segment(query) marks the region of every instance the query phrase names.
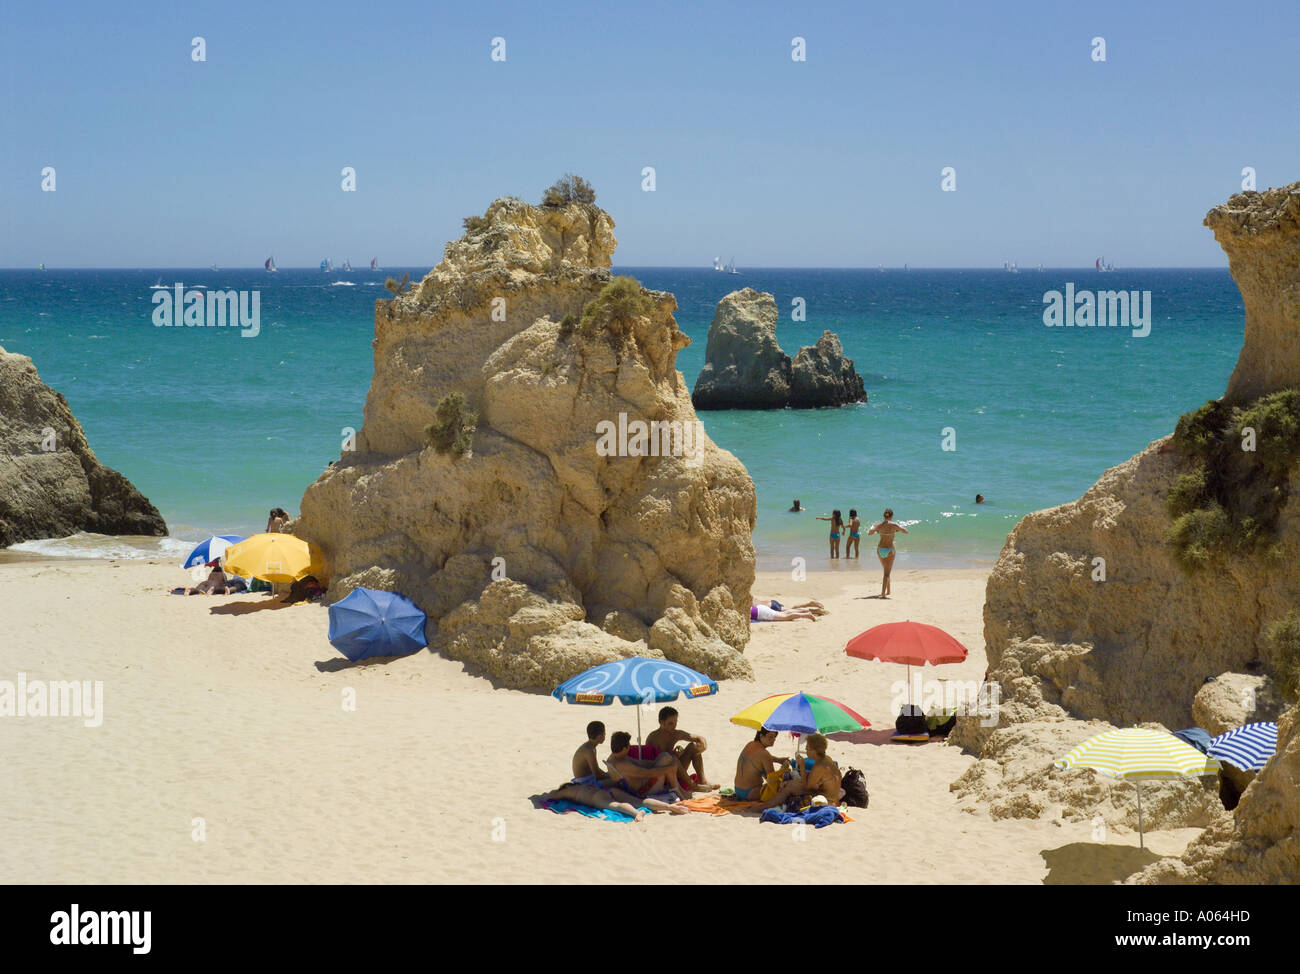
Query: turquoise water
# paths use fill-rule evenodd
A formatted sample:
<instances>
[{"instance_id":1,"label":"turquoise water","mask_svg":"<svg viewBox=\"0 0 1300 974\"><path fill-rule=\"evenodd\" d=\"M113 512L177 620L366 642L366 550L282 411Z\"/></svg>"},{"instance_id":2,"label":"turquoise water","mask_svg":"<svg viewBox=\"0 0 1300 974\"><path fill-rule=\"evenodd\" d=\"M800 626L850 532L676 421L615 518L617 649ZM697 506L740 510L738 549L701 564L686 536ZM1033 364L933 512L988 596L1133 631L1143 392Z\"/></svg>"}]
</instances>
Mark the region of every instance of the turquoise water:
<instances>
[{"instance_id":1,"label":"turquoise water","mask_svg":"<svg viewBox=\"0 0 1300 974\"><path fill-rule=\"evenodd\" d=\"M1026 512L1074 500L1110 467L1171 430L1179 415L1222 393L1240 348L1245 312L1227 270L1037 271L755 270L729 276L705 269L615 268L678 297L678 324L694 341L677 359L689 386L702 366L708 327L717 299L744 285L774 293L783 317L777 335L790 355L828 328L836 332L865 380L869 403L835 410L701 413L710 437L744 461L757 486L759 515L754 537L762 569L789 568L791 557L806 557L809 569L827 568L826 525L813 516L853 508L872 520L888 505L912 533L899 539L899 567L993 560L1012 525ZM102 461L126 474L156 505L181 539L262 529L272 505L296 512L303 490L339 452L344 427L359 427L372 368L373 307L386 275L408 271L418 280L425 267L368 272L167 270L0 272L0 347L32 357L44 381L64 394ZM153 327L150 285L157 282L261 290L261 335L246 339L230 329ZM1043 326L1043 294L1070 281L1079 289L1151 290L1152 333L1136 339L1125 329L1062 329ZM794 297L806 299L807 322L789 320ZM956 451L941 449L945 427L955 429ZM785 514L794 496L811 512ZM57 551L59 546L37 543L28 550Z\"/></svg>"}]
</instances>

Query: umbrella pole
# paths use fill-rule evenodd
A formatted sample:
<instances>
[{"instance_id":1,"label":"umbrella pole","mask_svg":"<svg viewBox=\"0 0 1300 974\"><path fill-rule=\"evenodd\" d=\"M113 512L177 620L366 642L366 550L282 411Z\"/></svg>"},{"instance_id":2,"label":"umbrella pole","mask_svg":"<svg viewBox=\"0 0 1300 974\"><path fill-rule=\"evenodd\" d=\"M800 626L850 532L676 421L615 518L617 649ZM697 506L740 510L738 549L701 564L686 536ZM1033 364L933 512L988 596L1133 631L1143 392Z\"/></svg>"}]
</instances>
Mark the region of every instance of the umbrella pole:
<instances>
[{"instance_id":1,"label":"umbrella pole","mask_svg":"<svg viewBox=\"0 0 1300 974\"><path fill-rule=\"evenodd\" d=\"M1142 817L1141 794L1141 784L1139 779L1136 783L1137 787L1138 808L1139 820L1140 850L1144 852L1144 843Z\"/></svg>"},{"instance_id":2,"label":"umbrella pole","mask_svg":"<svg viewBox=\"0 0 1300 974\"><path fill-rule=\"evenodd\" d=\"M907 676L909 695L908 704L909 702L909 714L912 714L913 698L913 690L910 675L910 662L907 666Z\"/></svg>"},{"instance_id":3,"label":"umbrella pole","mask_svg":"<svg viewBox=\"0 0 1300 974\"><path fill-rule=\"evenodd\" d=\"M640 712L641 708L639 704L636 708L638 733L638 748L642 748L642 736Z\"/></svg>"}]
</instances>

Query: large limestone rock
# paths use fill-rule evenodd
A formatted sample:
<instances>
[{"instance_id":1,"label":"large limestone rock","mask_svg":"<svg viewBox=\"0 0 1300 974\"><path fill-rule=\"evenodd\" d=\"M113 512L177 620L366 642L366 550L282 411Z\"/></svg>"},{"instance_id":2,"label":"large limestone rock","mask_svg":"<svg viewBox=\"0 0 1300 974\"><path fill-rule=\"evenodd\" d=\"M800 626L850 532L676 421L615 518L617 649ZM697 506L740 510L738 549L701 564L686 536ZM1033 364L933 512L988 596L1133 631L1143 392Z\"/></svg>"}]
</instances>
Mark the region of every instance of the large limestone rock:
<instances>
[{"instance_id":1,"label":"large limestone rock","mask_svg":"<svg viewBox=\"0 0 1300 974\"><path fill-rule=\"evenodd\" d=\"M815 345L802 348L793 361L782 351L776 337L778 315L774 296L748 287L725 296L718 304L708 335L705 364L698 377L691 399L697 409L755 409L832 407L866 400L863 380L845 355L838 337L826 330Z\"/></svg>"},{"instance_id":2,"label":"large limestone rock","mask_svg":"<svg viewBox=\"0 0 1300 974\"><path fill-rule=\"evenodd\" d=\"M112 535L166 536L167 528L158 511L125 477L99 462L64 397L41 381L31 358L0 349L0 548L27 540L67 536L82 531Z\"/></svg>"},{"instance_id":3,"label":"large limestone rock","mask_svg":"<svg viewBox=\"0 0 1300 974\"><path fill-rule=\"evenodd\" d=\"M724 679L752 675L743 655L755 561L751 538L755 517L754 487L741 463L713 443L698 422L674 360L690 340L676 327L672 295L632 288L636 310L615 318L582 320L583 309L609 284L614 223L596 206L537 207L502 198L461 239L447 244L445 258L411 292L376 305L375 371L355 452L346 453L305 492L295 533L322 548L335 600L359 584L403 592L428 612L430 645L513 687L546 689L592 665L627 655L666 656ZM455 392L478 417L468 454L443 453L431 445L425 428L436 423L438 403Z\"/></svg>"},{"instance_id":4,"label":"large limestone rock","mask_svg":"<svg viewBox=\"0 0 1300 974\"><path fill-rule=\"evenodd\" d=\"M1224 397L1231 402L1247 402L1276 389L1300 387L1300 181L1281 188L1235 195L1226 203L1211 210L1204 221L1228 256L1231 273L1240 290L1246 313L1244 344Z\"/></svg>"},{"instance_id":5,"label":"large limestone rock","mask_svg":"<svg viewBox=\"0 0 1300 974\"><path fill-rule=\"evenodd\" d=\"M1027 515L1009 535L987 585L984 618L990 678L1000 684L1003 707L998 727L984 727L978 719L961 719L949 739L982 757L952 788L969 799L1051 815L1086 803L1084 792L1042 794L1050 751L1063 754L1071 741L1105 728L1154 722L1174 730L1195 724L1194 701L1202 690L1202 717L1212 704L1205 680L1224 674L1268 674L1274 666L1264 630L1300 602L1300 574L1288 569L1300 560L1300 469L1292 469L1284 486L1273 555L1235 557L1210 569L1188 572L1177 563L1168 536L1172 523L1168 505L1169 491L1188 463L1167 437L1109 471L1076 502ZM1230 256L1232 271L1247 298L1246 342L1228 393L1255 398L1300 382L1300 370L1279 366L1300 344L1300 321L1294 301L1300 282L1300 226L1295 219L1297 186L1236 198L1206 217ZM1186 803L1172 808L1163 825L1202 825L1213 807L1197 796L1212 790L1213 780L1160 787ZM1266 714L1270 704L1262 699L1253 713ZM1241 800L1248 805L1254 785Z\"/></svg>"},{"instance_id":6,"label":"large limestone rock","mask_svg":"<svg viewBox=\"0 0 1300 974\"><path fill-rule=\"evenodd\" d=\"M1181 857L1160 860L1127 881L1142 884L1294 884L1300 882L1300 705L1295 705L1279 721L1278 751L1245 791L1234 813L1219 815L1214 824L1188 846Z\"/></svg>"},{"instance_id":7,"label":"large limestone rock","mask_svg":"<svg viewBox=\"0 0 1300 974\"><path fill-rule=\"evenodd\" d=\"M1194 696L1192 707L1194 723L1214 737L1247 723L1276 721L1285 707L1272 680L1264 674L1223 673L1206 681Z\"/></svg>"}]
</instances>

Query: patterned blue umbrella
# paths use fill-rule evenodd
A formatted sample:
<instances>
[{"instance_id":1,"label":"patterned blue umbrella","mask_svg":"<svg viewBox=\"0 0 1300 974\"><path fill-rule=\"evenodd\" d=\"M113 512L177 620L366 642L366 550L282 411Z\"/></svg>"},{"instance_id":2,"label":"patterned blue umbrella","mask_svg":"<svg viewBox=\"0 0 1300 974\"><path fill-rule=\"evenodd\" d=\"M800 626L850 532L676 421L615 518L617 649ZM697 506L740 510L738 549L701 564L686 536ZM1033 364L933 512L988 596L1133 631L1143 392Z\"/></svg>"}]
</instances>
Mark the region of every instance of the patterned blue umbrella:
<instances>
[{"instance_id":1,"label":"patterned blue umbrella","mask_svg":"<svg viewBox=\"0 0 1300 974\"><path fill-rule=\"evenodd\" d=\"M427 616L411 600L397 593L358 587L345 598L329 607L329 622L328 639L347 658L355 662L364 658L408 655L427 645L424 630Z\"/></svg>"},{"instance_id":2,"label":"patterned blue umbrella","mask_svg":"<svg viewBox=\"0 0 1300 974\"><path fill-rule=\"evenodd\" d=\"M691 698L718 693L718 683L705 675L680 664L663 659L630 657L597 666L565 681L553 690L552 696L564 702L589 705L608 705L617 700L626 705L639 705L676 700L682 692ZM641 739L640 712L637 708L638 744Z\"/></svg>"},{"instance_id":3,"label":"patterned blue umbrella","mask_svg":"<svg viewBox=\"0 0 1300 974\"><path fill-rule=\"evenodd\" d=\"M1218 758L1244 771L1260 771L1277 750L1277 726L1275 722L1258 722L1246 724L1228 731L1212 739L1208 752L1210 756Z\"/></svg>"},{"instance_id":4,"label":"patterned blue umbrella","mask_svg":"<svg viewBox=\"0 0 1300 974\"><path fill-rule=\"evenodd\" d=\"M242 542L247 539L240 536L229 535L225 536L213 536L198 544L185 559L182 568L190 568L207 564L212 561L219 560L224 554L228 547Z\"/></svg>"}]
</instances>

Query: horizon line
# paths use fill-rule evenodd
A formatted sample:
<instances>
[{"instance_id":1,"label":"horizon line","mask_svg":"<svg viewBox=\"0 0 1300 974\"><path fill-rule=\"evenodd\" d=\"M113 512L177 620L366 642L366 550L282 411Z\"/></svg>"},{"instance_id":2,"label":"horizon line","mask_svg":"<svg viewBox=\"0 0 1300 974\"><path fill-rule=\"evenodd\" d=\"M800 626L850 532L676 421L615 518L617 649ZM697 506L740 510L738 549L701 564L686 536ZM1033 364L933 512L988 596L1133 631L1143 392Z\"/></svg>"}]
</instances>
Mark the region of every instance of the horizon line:
<instances>
[{"instance_id":1,"label":"horizon line","mask_svg":"<svg viewBox=\"0 0 1300 974\"><path fill-rule=\"evenodd\" d=\"M995 265L963 265L933 266L908 263L897 265L755 265L746 267L745 271L825 270L847 271L916 270L941 271L1009 271ZM136 266L116 266L100 265L39 267L27 265L0 266L0 272L15 271L186 271L214 272L210 266L167 266L158 265ZM278 271L308 271L321 274L340 273L362 274L427 267L431 270L438 265L416 264L395 264L373 272L367 267L346 271L336 268L322 272L318 266L277 266ZM707 265L681 264L612 264L611 268L662 270L689 270L722 273L726 276L741 276L717 271ZM1226 263L1222 265L1136 265L1119 267L1107 272L1151 270L1230 270ZM1101 273L1092 265L1043 265L1043 271L1080 270ZM238 266L219 266L216 271L264 271L263 265ZM1017 272L1038 273L1038 266L1017 267Z\"/></svg>"}]
</instances>

